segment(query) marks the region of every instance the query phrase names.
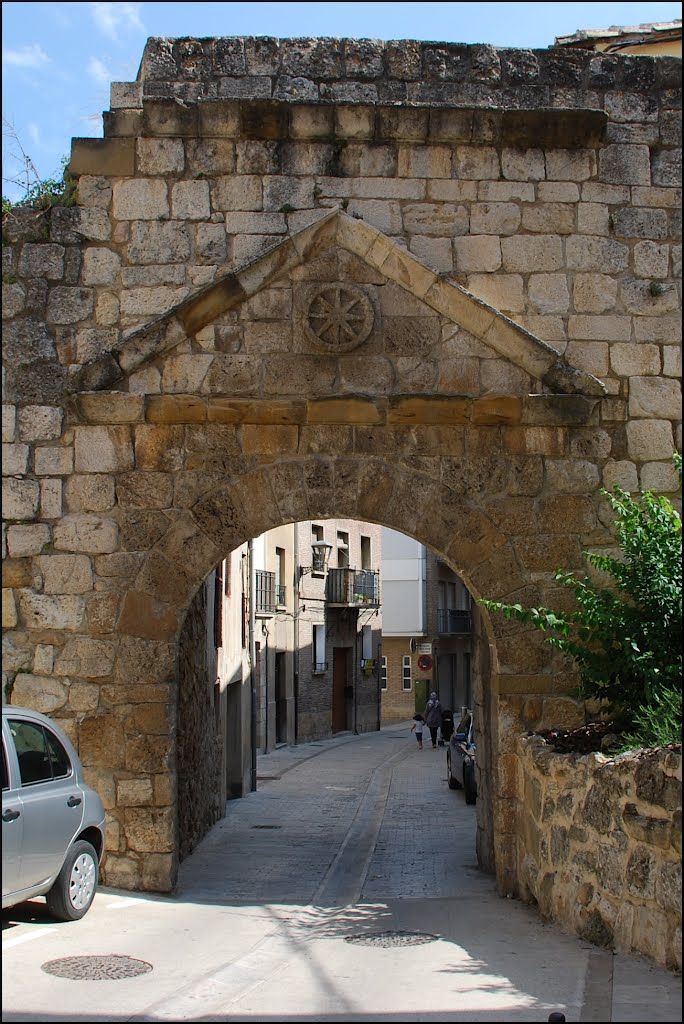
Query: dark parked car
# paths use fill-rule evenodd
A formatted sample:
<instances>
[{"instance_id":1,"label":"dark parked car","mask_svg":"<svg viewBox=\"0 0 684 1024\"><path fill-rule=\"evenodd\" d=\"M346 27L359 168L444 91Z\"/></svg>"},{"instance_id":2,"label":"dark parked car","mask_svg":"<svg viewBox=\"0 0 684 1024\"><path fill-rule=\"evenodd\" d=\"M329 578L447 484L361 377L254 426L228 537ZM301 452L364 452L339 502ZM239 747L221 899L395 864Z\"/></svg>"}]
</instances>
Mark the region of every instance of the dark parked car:
<instances>
[{"instance_id":1,"label":"dark parked car","mask_svg":"<svg viewBox=\"0 0 684 1024\"><path fill-rule=\"evenodd\" d=\"M72 921L83 917L91 905L97 889L99 867L105 847L105 813L101 799L84 781L83 770L75 750L65 733L48 717L34 711L9 705L2 708L2 909L39 896L45 896L50 913L59 920Z\"/></svg>"},{"instance_id":2,"label":"dark parked car","mask_svg":"<svg viewBox=\"0 0 684 1024\"><path fill-rule=\"evenodd\" d=\"M474 741L473 716L469 710L461 719L450 738L447 754L448 786L452 789L464 789L466 804L475 805L477 797L477 787L475 773L476 746Z\"/></svg>"}]
</instances>

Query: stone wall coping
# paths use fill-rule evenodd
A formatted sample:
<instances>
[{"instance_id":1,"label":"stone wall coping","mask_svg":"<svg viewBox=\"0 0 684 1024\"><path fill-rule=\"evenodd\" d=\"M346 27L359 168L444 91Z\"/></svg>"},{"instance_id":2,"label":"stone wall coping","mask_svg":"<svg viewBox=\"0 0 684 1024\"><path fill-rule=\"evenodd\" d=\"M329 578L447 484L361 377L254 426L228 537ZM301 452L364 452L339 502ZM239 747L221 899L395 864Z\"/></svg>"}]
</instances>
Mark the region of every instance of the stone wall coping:
<instances>
[{"instance_id":1,"label":"stone wall coping","mask_svg":"<svg viewBox=\"0 0 684 1024\"><path fill-rule=\"evenodd\" d=\"M308 102L313 98L333 101L409 103L414 102L453 103L456 92L472 96L478 105L491 103L491 93L506 90L510 105L540 106L540 98L558 88L583 93L611 90L647 92L654 88L677 88L681 83L681 61L673 57L645 58L572 50L551 46L545 49L499 48L486 44L431 41L331 38L217 37L148 38L137 77L143 95L163 94L170 84L181 87L183 98L247 96L258 98L275 95L292 102ZM127 95L118 82L117 97Z\"/></svg>"}]
</instances>

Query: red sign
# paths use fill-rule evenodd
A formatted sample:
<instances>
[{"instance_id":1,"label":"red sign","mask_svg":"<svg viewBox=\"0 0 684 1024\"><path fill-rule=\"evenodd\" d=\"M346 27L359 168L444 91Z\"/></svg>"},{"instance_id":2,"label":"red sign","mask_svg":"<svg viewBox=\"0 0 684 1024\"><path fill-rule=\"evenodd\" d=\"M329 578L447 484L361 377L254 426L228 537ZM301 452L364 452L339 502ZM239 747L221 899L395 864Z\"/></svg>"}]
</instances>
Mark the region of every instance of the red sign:
<instances>
[{"instance_id":1,"label":"red sign","mask_svg":"<svg viewBox=\"0 0 684 1024\"><path fill-rule=\"evenodd\" d=\"M427 671L431 669L433 664L432 656L423 654L425 655L420 655L417 661L418 668L423 671Z\"/></svg>"}]
</instances>

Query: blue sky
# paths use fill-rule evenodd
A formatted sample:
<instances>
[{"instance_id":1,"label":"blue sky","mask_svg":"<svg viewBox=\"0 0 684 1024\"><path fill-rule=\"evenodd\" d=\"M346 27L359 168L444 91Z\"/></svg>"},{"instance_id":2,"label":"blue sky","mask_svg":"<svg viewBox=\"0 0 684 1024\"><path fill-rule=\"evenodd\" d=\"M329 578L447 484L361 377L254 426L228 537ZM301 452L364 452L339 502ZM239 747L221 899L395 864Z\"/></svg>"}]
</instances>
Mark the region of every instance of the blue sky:
<instances>
[{"instance_id":1,"label":"blue sky","mask_svg":"<svg viewBox=\"0 0 684 1024\"><path fill-rule=\"evenodd\" d=\"M3 194L17 200L23 190L5 180L19 175L22 149L30 158L41 178L60 175L61 158L69 155L72 137L102 136L102 111L109 109L109 84L113 81L134 81L147 37L268 35L277 37L320 36L387 39L404 38L538 48L552 45L556 36L571 34L580 28L596 28L672 20L682 15L680 3L462 3L458 2L362 3L208 3L4 2L3 11Z\"/></svg>"}]
</instances>

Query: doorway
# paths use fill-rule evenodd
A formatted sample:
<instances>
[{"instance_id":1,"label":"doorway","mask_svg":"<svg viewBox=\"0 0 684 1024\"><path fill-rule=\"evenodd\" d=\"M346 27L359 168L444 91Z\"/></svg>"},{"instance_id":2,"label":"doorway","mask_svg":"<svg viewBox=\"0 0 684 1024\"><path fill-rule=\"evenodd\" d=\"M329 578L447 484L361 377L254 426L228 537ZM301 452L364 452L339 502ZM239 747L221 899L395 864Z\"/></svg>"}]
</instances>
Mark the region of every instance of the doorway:
<instances>
[{"instance_id":1,"label":"doorway","mask_svg":"<svg viewBox=\"0 0 684 1024\"><path fill-rule=\"evenodd\" d=\"M275 738L276 744L287 743L287 711L286 688L285 665L285 652L280 652L275 654Z\"/></svg>"},{"instance_id":2,"label":"doorway","mask_svg":"<svg viewBox=\"0 0 684 1024\"><path fill-rule=\"evenodd\" d=\"M332 711L332 733L349 730L349 715L348 710L351 704L352 688L348 683L348 675L349 649L334 647L333 652L333 688Z\"/></svg>"}]
</instances>

